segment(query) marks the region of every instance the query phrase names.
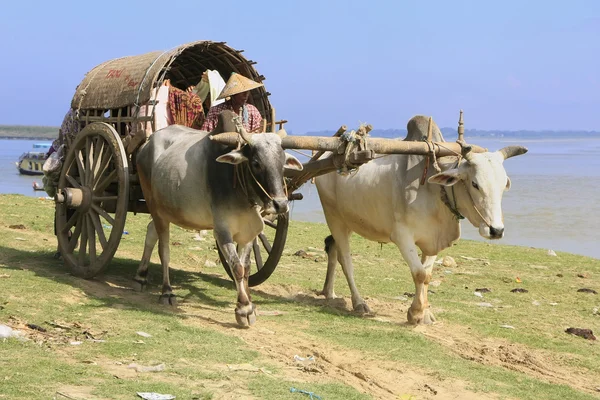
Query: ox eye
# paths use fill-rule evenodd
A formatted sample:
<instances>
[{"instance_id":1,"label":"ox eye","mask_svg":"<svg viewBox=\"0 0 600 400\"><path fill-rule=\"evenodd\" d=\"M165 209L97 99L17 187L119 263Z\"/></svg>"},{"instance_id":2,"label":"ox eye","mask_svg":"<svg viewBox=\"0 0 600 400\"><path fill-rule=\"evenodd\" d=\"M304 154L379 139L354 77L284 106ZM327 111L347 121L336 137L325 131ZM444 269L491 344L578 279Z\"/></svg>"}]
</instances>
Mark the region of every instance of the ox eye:
<instances>
[{"instance_id":1,"label":"ox eye","mask_svg":"<svg viewBox=\"0 0 600 400\"><path fill-rule=\"evenodd\" d=\"M254 159L251 163L252 167L257 170L260 170L261 166L259 162L255 160Z\"/></svg>"},{"instance_id":2,"label":"ox eye","mask_svg":"<svg viewBox=\"0 0 600 400\"><path fill-rule=\"evenodd\" d=\"M472 181L472 186L477 190L479 190L479 185L474 181Z\"/></svg>"}]
</instances>

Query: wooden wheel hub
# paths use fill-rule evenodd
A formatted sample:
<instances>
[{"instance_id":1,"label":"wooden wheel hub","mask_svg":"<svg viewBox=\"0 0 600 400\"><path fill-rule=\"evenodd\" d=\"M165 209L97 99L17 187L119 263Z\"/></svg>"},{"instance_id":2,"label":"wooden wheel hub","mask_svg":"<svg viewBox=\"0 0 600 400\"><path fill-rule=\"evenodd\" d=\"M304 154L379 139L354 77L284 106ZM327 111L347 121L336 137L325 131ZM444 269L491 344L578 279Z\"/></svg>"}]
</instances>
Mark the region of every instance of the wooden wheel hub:
<instances>
[{"instance_id":1,"label":"wooden wheel hub","mask_svg":"<svg viewBox=\"0 0 600 400\"><path fill-rule=\"evenodd\" d=\"M56 203L64 204L69 208L77 209L82 212L87 212L92 204L92 191L87 187L83 186L80 188L66 188L59 190L56 196Z\"/></svg>"}]
</instances>

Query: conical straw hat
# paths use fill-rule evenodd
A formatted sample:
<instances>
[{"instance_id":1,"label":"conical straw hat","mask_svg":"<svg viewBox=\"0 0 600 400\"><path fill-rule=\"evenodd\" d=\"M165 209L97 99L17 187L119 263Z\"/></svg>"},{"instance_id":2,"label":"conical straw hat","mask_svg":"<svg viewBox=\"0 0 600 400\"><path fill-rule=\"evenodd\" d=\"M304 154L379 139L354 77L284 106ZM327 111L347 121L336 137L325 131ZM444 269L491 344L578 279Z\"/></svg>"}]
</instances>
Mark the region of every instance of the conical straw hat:
<instances>
[{"instance_id":1,"label":"conical straw hat","mask_svg":"<svg viewBox=\"0 0 600 400\"><path fill-rule=\"evenodd\" d=\"M263 83L258 83L237 73L232 73L231 76L217 99L217 100L232 96L236 94L248 91L263 86Z\"/></svg>"}]
</instances>

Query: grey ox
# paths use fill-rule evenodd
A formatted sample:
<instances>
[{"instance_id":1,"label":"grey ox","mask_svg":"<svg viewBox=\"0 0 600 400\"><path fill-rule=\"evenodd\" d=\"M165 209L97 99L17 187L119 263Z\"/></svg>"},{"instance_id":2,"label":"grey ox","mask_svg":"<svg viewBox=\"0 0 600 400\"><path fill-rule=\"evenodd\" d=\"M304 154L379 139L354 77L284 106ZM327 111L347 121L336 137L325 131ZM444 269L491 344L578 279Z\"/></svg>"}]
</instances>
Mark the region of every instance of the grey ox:
<instances>
[{"instance_id":1,"label":"grey ox","mask_svg":"<svg viewBox=\"0 0 600 400\"><path fill-rule=\"evenodd\" d=\"M428 324L436 321L428 303L428 288L432 275L432 268L437 254L449 246L460 237L459 215L465 216L484 238L499 239L503 237L504 227L501 203L503 192L510 188L510 181L503 166L503 161L507 158L525 153L527 149L520 146L510 146L495 152L473 153L465 144L462 151L462 161L457 157L444 157L439 159L440 173L436 173L433 164L427 166L426 181L421 184L427 160L425 156L413 155L392 155L379 158L364 165L354 174L343 176L333 173L317 177L316 184L328 226L332 235L326 239L326 249L328 256L328 268L322 294L329 298L334 298L334 274L337 261L341 264L349 286L354 310L360 313L370 313L355 284L349 242L350 233L354 232L370 240L385 243L392 242L397 246L410 269L415 286L415 296L407 314L408 322L412 324ZM407 123L408 133L406 140L422 140L427 137L428 117L416 116ZM444 142L438 127L434 125L432 139L436 142Z\"/></svg>"},{"instance_id":2,"label":"grey ox","mask_svg":"<svg viewBox=\"0 0 600 400\"><path fill-rule=\"evenodd\" d=\"M148 225L143 255L135 279L139 290L143 290L147 283L148 263L157 240L159 256L163 269L162 303L175 305L176 301L169 280L169 228L171 223L188 229L201 230L212 229L217 243L232 270L237 291L237 303L235 314L238 324L245 326L253 324L256 319L255 308L251 301L248 284L251 244L264 227L261 211L268 213L287 213L288 202L283 185L284 168L302 170L302 164L294 157L285 153L281 146L281 137L274 133L247 134L239 123L232 128L232 121L236 115L231 112L223 112L220 116L219 126L212 133L238 130L246 144L237 151L210 140L209 133L175 125L170 126L154 133L137 153L137 167L141 186L152 220Z\"/></svg>"}]
</instances>

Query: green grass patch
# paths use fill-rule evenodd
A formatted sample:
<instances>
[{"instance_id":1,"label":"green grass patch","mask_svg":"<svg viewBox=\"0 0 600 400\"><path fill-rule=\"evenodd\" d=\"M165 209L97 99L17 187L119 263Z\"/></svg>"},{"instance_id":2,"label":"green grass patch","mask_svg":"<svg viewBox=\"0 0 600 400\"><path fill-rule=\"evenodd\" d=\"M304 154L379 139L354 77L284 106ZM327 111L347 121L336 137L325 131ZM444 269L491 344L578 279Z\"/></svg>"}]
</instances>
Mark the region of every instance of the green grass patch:
<instances>
[{"instance_id":1,"label":"green grass patch","mask_svg":"<svg viewBox=\"0 0 600 400\"><path fill-rule=\"evenodd\" d=\"M106 274L90 281L72 277L61 262L52 257L56 249L52 220L53 202L15 195L2 195L0 205L0 323L18 327L30 322L48 329L48 333L31 333L30 341L0 340L0 399L45 399L64 389L81 388L80 398L134 399L137 391L169 393L182 398L209 399L225 392L239 390L239 397L298 399L305 395L289 391L291 387L312 392L326 399L371 399L365 391L328 375L319 379L312 375L290 376L281 360L272 359L262 346L249 346L234 324L235 290L219 264L211 234L203 242L193 239L196 233L172 226L171 282L187 312L176 311L157 304L163 274L155 252L150 268L151 292L142 295L129 289L142 253L148 215L129 215L119 248ZM352 237L352 248L356 279L360 292L376 314L374 318L362 318L352 314L348 288L340 267L336 273L335 291L343 300L326 301L311 294L322 288L327 262L321 249L328 232L326 225L291 221L286 250L267 285L251 290L258 309L283 311L279 317L260 317L254 330L265 329L264 344L269 346L271 334L293 346L297 336L310 343L356 354L373 363L396 362L406 370L424 371L423 379L439 382L455 379L466 383L468 391L505 398L534 399L594 399L594 382L600 382L600 354L597 343L564 333L567 327L589 328L600 333L599 296L577 291L583 287L599 292L600 260L563 253L551 258L544 250L488 243L463 241L440 254L454 257L457 267L435 266L429 301L442 327L448 327L448 341L460 340L478 350L490 344L491 353L477 357L403 324L410 300L405 294L415 291L408 268L394 245L383 245ZM514 365L494 354L499 345L518 348ZM149 365L166 364L163 372L137 373L126 367L130 364ZM240 372L227 370L226 365L248 364L271 372ZM524 367L529 357L540 363L541 374ZM224 314L223 321L206 316L207 310ZM300 248L314 255L303 259L293 254ZM473 293L480 287L491 290L480 298ZM147 338L138 335L139 330L153 335ZM526 289L527 293L512 293L512 289ZM491 303L492 307L480 307L481 302ZM544 375L545 363L551 373ZM218 262L212 268L206 261Z\"/></svg>"}]
</instances>

